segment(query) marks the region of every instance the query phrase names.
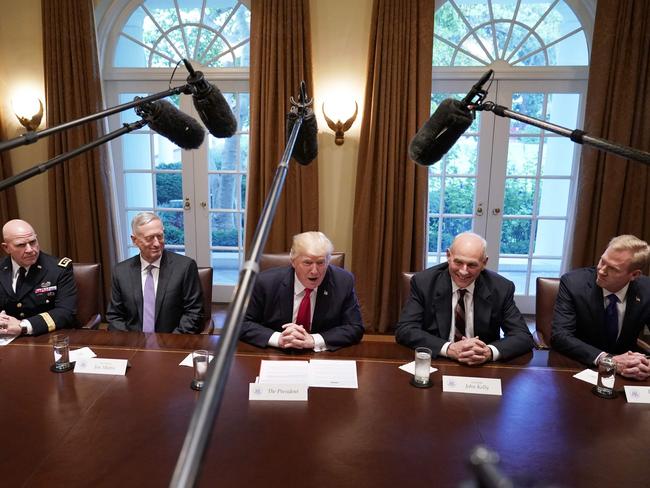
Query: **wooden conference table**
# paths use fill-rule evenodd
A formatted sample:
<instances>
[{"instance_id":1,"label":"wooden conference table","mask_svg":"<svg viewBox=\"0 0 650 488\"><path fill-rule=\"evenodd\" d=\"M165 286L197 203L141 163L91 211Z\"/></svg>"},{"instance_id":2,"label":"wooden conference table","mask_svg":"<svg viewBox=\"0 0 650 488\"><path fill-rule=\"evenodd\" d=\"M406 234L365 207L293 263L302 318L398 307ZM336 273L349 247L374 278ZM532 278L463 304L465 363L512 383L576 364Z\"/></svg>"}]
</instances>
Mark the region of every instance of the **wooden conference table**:
<instances>
[{"instance_id":1,"label":"wooden conference table","mask_svg":"<svg viewBox=\"0 0 650 488\"><path fill-rule=\"evenodd\" d=\"M624 394L613 400L600 399L590 392L592 386L571 377L581 366L553 352L535 351L512 362L472 368L441 360L434 361L433 389L417 389L409 385L409 375L397 367L413 358L410 350L391 342L366 340L360 344L334 353L318 353L317 358L357 359L358 390L310 388L308 402L248 402L248 385L257 375L261 358L304 359L311 355L293 355L241 345L232 367L224 399L203 466L199 486L240 487L341 487L456 486L473 477L467 466L467 455L476 444L486 445L501 455L500 471L515 481L538 486L650 486L650 407L626 402ZM72 346L90 346L99 357L128 359L131 365L125 377L49 372L52 354L48 336L21 338L0 349L1 486L90 486L95 487L168 486L195 405L200 394L188 388L193 371L177 364L193 349L215 347L219 337L73 330L69 332ZM502 378L503 397L441 393L441 374ZM617 387L630 382L617 378Z\"/></svg>"}]
</instances>

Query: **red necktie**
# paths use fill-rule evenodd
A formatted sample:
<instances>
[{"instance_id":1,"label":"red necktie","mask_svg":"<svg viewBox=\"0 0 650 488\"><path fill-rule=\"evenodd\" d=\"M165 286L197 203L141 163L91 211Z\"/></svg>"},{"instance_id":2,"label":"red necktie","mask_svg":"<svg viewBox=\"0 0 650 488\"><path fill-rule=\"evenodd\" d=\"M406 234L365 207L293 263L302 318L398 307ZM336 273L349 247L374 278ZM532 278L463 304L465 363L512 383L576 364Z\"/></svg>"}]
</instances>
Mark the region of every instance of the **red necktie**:
<instances>
[{"instance_id":1,"label":"red necktie","mask_svg":"<svg viewBox=\"0 0 650 488\"><path fill-rule=\"evenodd\" d=\"M465 306L464 297L467 290L465 289L459 289L458 292L459 296L457 304L455 308L455 341L461 340L463 336L465 336L466 331L465 314Z\"/></svg>"},{"instance_id":2,"label":"red necktie","mask_svg":"<svg viewBox=\"0 0 650 488\"><path fill-rule=\"evenodd\" d=\"M299 306L298 312L296 318L296 324L301 325L309 332L311 325L311 308L310 295L313 289L305 288L304 292L305 292L304 296Z\"/></svg>"}]
</instances>

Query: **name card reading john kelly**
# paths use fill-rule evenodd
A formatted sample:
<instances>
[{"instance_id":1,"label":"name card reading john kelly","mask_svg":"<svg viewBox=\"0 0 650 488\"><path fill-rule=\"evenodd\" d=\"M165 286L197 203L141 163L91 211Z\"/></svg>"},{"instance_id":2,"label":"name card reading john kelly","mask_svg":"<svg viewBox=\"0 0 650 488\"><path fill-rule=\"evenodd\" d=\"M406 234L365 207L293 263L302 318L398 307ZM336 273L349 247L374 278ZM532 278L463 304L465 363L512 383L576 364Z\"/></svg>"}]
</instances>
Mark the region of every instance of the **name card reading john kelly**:
<instances>
[{"instance_id":1,"label":"name card reading john kelly","mask_svg":"<svg viewBox=\"0 0 650 488\"><path fill-rule=\"evenodd\" d=\"M502 396L501 384L501 380L497 379L473 377L451 376L443 375L443 392L465 393Z\"/></svg>"},{"instance_id":2,"label":"name card reading john kelly","mask_svg":"<svg viewBox=\"0 0 650 488\"><path fill-rule=\"evenodd\" d=\"M261 400L272 401L308 401L308 384L276 384L254 383L249 383L249 401L257 401Z\"/></svg>"},{"instance_id":3,"label":"name card reading john kelly","mask_svg":"<svg viewBox=\"0 0 650 488\"><path fill-rule=\"evenodd\" d=\"M128 363L126 359L85 358L84 358L76 361L75 364L74 373L94 374L111 375L125 375Z\"/></svg>"}]
</instances>

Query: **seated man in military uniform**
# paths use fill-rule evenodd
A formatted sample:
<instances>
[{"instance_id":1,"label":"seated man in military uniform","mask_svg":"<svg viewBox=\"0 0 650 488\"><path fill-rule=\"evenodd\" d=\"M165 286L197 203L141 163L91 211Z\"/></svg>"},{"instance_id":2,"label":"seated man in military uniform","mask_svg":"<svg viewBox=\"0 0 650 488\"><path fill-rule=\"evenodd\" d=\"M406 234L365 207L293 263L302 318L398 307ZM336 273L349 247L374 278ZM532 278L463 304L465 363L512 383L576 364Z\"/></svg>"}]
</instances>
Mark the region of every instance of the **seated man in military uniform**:
<instances>
[{"instance_id":1,"label":"seated man in military uniform","mask_svg":"<svg viewBox=\"0 0 650 488\"><path fill-rule=\"evenodd\" d=\"M67 258L60 259L40 252L36 233L29 223L16 219L6 223L2 229L3 235L2 247L8 255L0 264L0 333L12 335L38 335L59 329L75 327L76 322L76 310L77 302L76 289L72 269L71 259Z\"/></svg>"}]
</instances>

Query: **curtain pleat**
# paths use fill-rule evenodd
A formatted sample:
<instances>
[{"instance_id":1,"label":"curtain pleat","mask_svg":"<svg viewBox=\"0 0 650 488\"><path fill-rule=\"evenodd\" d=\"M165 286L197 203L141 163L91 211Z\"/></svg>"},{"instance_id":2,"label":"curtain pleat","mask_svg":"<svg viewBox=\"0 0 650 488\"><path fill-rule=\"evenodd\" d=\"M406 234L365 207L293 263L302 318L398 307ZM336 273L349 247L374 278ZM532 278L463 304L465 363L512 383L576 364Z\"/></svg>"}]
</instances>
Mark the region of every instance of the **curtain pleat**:
<instances>
[{"instance_id":1,"label":"curtain pleat","mask_svg":"<svg viewBox=\"0 0 650 488\"><path fill-rule=\"evenodd\" d=\"M99 262L102 266L104 297L110 290L110 271L116 259L109 195L109 170L106 148L102 146L72 159L57 166L49 171L50 217L52 244L51 253L60 256L67 256L77 262ZM103 109L101 88L92 0L42 0L45 78L48 128L53 126L95 113ZM51 158L95 140L103 134L102 121L96 121L65 131L49 137L49 154Z\"/></svg>"},{"instance_id":2,"label":"curtain pleat","mask_svg":"<svg viewBox=\"0 0 650 488\"><path fill-rule=\"evenodd\" d=\"M311 57L311 41L308 0L251 0L251 106L250 123L251 131L248 180L246 235L247 248L251 242L265 201L288 137L285 131L285 117L290 108L289 97L297 98L300 81L305 80L309 96L314 97ZM286 252L290 248L292 236L303 231L318 230L318 172L317 159L307 166L301 166L292 160L265 249L266 252Z\"/></svg>"},{"instance_id":3,"label":"curtain pleat","mask_svg":"<svg viewBox=\"0 0 650 488\"><path fill-rule=\"evenodd\" d=\"M373 7L364 114L361 129L357 171L353 231L353 256L352 268L357 280L357 290L367 330L371 332L386 332L394 326L399 314L399 282L401 271L420 271L424 266L426 223L427 168L418 166L408 159L408 143L430 114L434 0L376 0Z\"/></svg>"},{"instance_id":4,"label":"curtain pleat","mask_svg":"<svg viewBox=\"0 0 650 488\"><path fill-rule=\"evenodd\" d=\"M650 37L650 2L630 0L608 1L600 0L597 7L591 58L585 119L585 130L589 135L650 152L650 71L649 67ZM579 173L575 225L572 249L571 268L594 265L611 238L617 235L631 233L645 240L650 240L650 199L649 184L650 168L646 165L584 146Z\"/></svg>"}]
</instances>

